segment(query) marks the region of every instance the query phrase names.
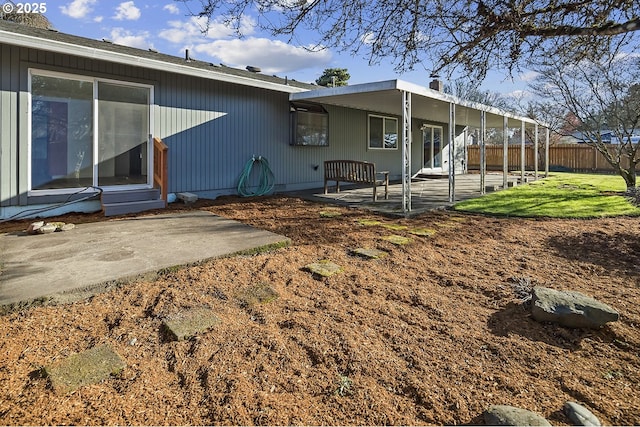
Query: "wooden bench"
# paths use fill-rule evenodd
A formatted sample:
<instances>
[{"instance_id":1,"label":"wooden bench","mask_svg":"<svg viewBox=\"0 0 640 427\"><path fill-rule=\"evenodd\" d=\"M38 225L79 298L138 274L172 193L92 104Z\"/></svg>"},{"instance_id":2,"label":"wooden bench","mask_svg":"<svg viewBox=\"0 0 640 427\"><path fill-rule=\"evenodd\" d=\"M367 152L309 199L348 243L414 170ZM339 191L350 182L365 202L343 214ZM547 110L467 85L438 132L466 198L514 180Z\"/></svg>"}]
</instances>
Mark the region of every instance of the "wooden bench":
<instances>
[{"instance_id":1,"label":"wooden bench","mask_svg":"<svg viewBox=\"0 0 640 427\"><path fill-rule=\"evenodd\" d=\"M336 192L340 192L340 182L347 182L361 184L371 184L373 191L373 200L377 201L377 186L384 185L385 189L385 199L388 199L389 171L384 171L376 172L374 163L350 160L330 160L324 162L324 194L328 194L328 181L336 181ZM382 179L376 179L377 175L382 175Z\"/></svg>"}]
</instances>

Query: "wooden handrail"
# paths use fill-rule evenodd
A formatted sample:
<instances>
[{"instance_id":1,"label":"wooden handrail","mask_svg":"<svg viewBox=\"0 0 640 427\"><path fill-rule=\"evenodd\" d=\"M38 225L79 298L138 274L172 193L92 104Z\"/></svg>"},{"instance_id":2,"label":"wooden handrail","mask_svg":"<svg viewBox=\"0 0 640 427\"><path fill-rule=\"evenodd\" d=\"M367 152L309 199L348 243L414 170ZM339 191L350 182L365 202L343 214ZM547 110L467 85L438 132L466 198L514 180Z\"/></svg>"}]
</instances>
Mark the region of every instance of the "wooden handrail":
<instances>
[{"instance_id":1,"label":"wooden handrail","mask_svg":"<svg viewBox=\"0 0 640 427\"><path fill-rule=\"evenodd\" d=\"M155 137L153 138L154 150L154 187L159 187L161 192L161 198L167 203L168 179L168 147L163 143L161 139Z\"/></svg>"}]
</instances>

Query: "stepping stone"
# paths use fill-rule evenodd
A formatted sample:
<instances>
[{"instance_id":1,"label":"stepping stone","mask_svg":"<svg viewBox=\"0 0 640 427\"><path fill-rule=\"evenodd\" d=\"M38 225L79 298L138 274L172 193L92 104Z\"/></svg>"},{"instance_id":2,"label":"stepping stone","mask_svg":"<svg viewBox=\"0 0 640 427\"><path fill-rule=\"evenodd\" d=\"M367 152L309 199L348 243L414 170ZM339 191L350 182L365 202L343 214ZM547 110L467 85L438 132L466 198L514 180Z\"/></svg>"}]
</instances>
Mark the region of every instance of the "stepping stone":
<instances>
[{"instance_id":1,"label":"stepping stone","mask_svg":"<svg viewBox=\"0 0 640 427\"><path fill-rule=\"evenodd\" d=\"M383 227L388 229L397 231L400 230L404 230L408 228L407 226L395 224L382 224Z\"/></svg>"},{"instance_id":2,"label":"stepping stone","mask_svg":"<svg viewBox=\"0 0 640 427\"><path fill-rule=\"evenodd\" d=\"M93 348L71 356L49 367L45 367L44 371L55 391L65 393L70 392L84 385L95 384L121 372L127 366L121 358L110 346L105 344Z\"/></svg>"},{"instance_id":3,"label":"stepping stone","mask_svg":"<svg viewBox=\"0 0 640 427\"><path fill-rule=\"evenodd\" d=\"M243 306L253 306L259 304L264 304L269 303L279 298L279 294L268 284L258 284L242 289L237 296Z\"/></svg>"},{"instance_id":4,"label":"stepping stone","mask_svg":"<svg viewBox=\"0 0 640 427\"><path fill-rule=\"evenodd\" d=\"M178 341L187 339L200 333L205 332L221 321L211 309L199 308L172 316L164 320L162 325L167 337L171 340Z\"/></svg>"},{"instance_id":5,"label":"stepping stone","mask_svg":"<svg viewBox=\"0 0 640 427\"><path fill-rule=\"evenodd\" d=\"M411 239L403 236L395 235L392 235L388 236L382 237L382 239L390 242L391 243L398 245L405 245L411 242Z\"/></svg>"},{"instance_id":6,"label":"stepping stone","mask_svg":"<svg viewBox=\"0 0 640 427\"><path fill-rule=\"evenodd\" d=\"M382 223L381 221L368 219L358 219L357 221L360 225L367 226L372 226L381 225Z\"/></svg>"},{"instance_id":7,"label":"stepping stone","mask_svg":"<svg viewBox=\"0 0 640 427\"><path fill-rule=\"evenodd\" d=\"M415 228L417 229L412 229L408 230L409 233L420 236L424 236L428 237L433 235L437 233L438 232L434 229L426 228Z\"/></svg>"},{"instance_id":8,"label":"stepping stone","mask_svg":"<svg viewBox=\"0 0 640 427\"><path fill-rule=\"evenodd\" d=\"M359 248L352 250L352 254L353 253L360 256L371 259L379 259L389 254L387 252L375 249Z\"/></svg>"},{"instance_id":9,"label":"stepping stone","mask_svg":"<svg viewBox=\"0 0 640 427\"><path fill-rule=\"evenodd\" d=\"M329 277L333 275L342 271L342 267L328 260L322 260L315 263L312 263L305 266L306 269L315 274L324 277Z\"/></svg>"},{"instance_id":10,"label":"stepping stone","mask_svg":"<svg viewBox=\"0 0 640 427\"><path fill-rule=\"evenodd\" d=\"M327 218L333 218L338 217L342 215L342 213L338 211L331 211L327 210L325 211L320 211L319 213L320 217Z\"/></svg>"}]
</instances>

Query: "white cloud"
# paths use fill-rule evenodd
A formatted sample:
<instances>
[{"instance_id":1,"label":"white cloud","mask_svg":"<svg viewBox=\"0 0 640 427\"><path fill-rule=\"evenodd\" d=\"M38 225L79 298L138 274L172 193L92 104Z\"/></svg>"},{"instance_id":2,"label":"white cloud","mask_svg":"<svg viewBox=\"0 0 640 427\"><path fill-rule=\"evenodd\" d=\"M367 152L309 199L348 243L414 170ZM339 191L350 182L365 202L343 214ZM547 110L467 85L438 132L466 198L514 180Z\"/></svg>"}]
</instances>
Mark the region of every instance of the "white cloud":
<instances>
[{"instance_id":1,"label":"white cloud","mask_svg":"<svg viewBox=\"0 0 640 427\"><path fill-rule=\"evenodd\" d=\"M110 38L113 43L141 49L147 49L154 46L148 41L150 37L150 33L146 31L139 32L138 34L135 34L130 31L123 28L113 28L110 34Z\"/></svg>"},{"instance_id":2,"label":"white cloud","mask_svg":"<svg viewBox=\"0 0 640 427\"><path fill-rule=\"evenodd\" d=\"M97 16L92 20L97 23L101 23L103 21L104 17L102 16Z\"/></svg>"},{"instance_id":3,"label":"white cloud","mask_svg":"<svg viewBox=\"0 0 640 427\"><path fill-rule=\"evenodd\" d=\"M220 39L229 38L235 36L234 31L219 20L215 20L209 23L207 28L207 17L191 17L185 21L176 20L167 22L170 28L161 30L157 36L176 44L188 44L201 43L207 39ZM245 35L249 35L253 33L256 24L252 17L243 17L241 20L241 30Z\"/></svg>"},{"instance_id":4,"label":"white cloud","mask_svg":"<svg viewBox=\"0 0 640 427\"><path fill-rule=\"evenodd\" d=\"M65 5L60 7L61 13L70 17L78 19L84 18L93 11L92 7L96 2L98 0L73 0Z\"/></svg>"},{"instance_id":5,"label":"white cloud","mask_svg":"<svg viewBox=\"0 0 640 427\"><path fill-rule=\"evenodd\" d=\"M539 73L535 71L528 71L519 75L519 77L522 82L530 82L535 80L539 75Z\"/></svg>"},{"instance_id":6,"label":"white cloud","mask_svg":"<svg viewBox=\"0 0 640 427\"><path fill-rule=\"evenodd\" d=\"M120 4L116 9L116 13L112 19L119 20L136 20L140 18L141 14L140 9L136 7L133 1L128 1Z\"/></svg>"},{"instance_id":7,"label":"white cloud","mask_svg":"<svg viewBox=\"0 0 640 427\"><path fill-rule=\"evenodd\" d=\"M164 10L168 11L171 14L179 14L180 12L179 8L176 5L172 4L168 4L164 6L163 9Z\"/></svg>"},{"instance_id":8,"label":"white cloud","mask_svg":"<svg viewBox=\"0 0 640 427\"><path fill-rule=\"evenodd\" d=\"M505 93L504 96L512 98L516 100L522 100L530 98L534 97L533 96L533 95L530 91L524 90L515 90L508 93Z\"/></svg>"},{"instance_id":9,"label":"white cloud","mask_svg":"<svg viewBox=\"0 0 640 427\"><path fill-rule=\"evenodd\" d=\"M331 59L331 53L326 50L312 52L302 47L292 46L280 41L263 38L249 38L247 39L219 40L209 43L199 44L194 47L195 52L206 54L219 59L223 64L241 68L247 65L259 66L265 74L277 74L285 72L290 72L313 67L317 67L328 64Z\"/></svg>"}]
</instances>

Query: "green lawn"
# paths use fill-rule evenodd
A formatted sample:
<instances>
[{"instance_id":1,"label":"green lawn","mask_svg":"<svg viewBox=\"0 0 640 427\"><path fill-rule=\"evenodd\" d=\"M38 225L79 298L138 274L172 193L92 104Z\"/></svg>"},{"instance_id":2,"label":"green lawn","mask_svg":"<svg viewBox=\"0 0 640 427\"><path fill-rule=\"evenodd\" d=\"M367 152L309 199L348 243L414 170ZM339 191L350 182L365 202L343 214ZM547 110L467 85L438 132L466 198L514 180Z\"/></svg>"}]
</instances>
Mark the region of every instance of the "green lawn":
<instances>
[{"instance_id":1,"label":"green lawn","mask_svg":"<svg viewBox=\"0 0 640 427\"><path fill-rule=\"evenodd\" d=\"M553 173L547 178L532 183L493 193L488 194L482 197L460 202L455 205L454 209L460 211L494 215L529 217L584 218L606 217L626 215L640 216L640 209L632 205L623 195L626 188L623 180L620 176L564 173Z\"/></svg>"}]
</instances>

